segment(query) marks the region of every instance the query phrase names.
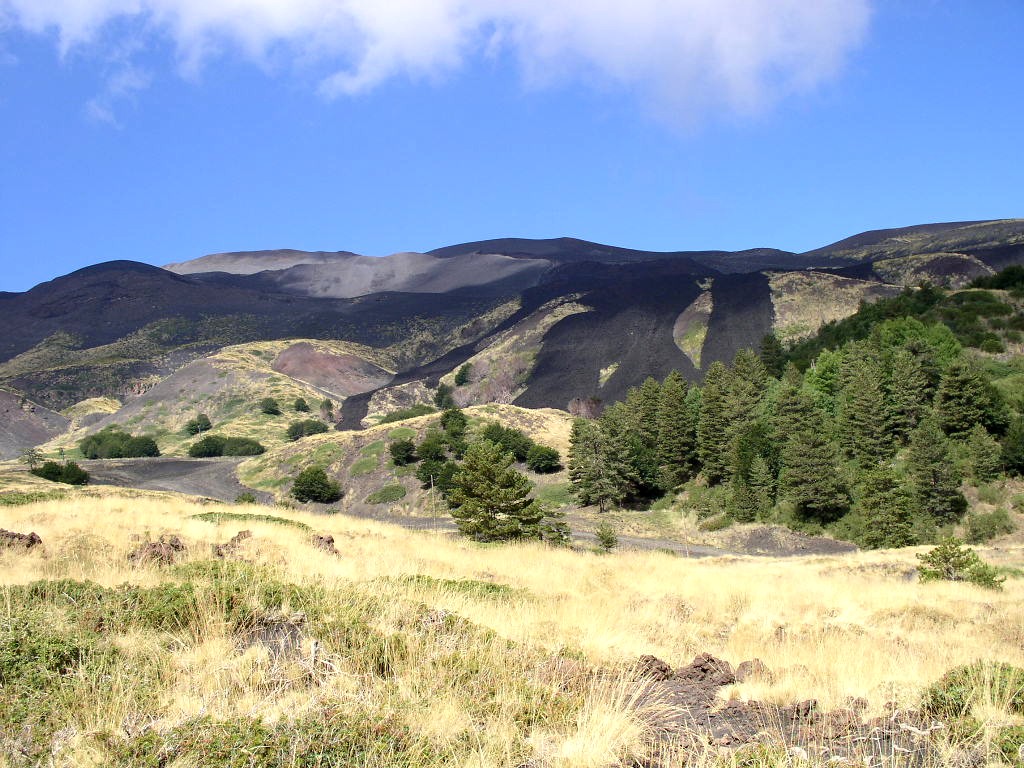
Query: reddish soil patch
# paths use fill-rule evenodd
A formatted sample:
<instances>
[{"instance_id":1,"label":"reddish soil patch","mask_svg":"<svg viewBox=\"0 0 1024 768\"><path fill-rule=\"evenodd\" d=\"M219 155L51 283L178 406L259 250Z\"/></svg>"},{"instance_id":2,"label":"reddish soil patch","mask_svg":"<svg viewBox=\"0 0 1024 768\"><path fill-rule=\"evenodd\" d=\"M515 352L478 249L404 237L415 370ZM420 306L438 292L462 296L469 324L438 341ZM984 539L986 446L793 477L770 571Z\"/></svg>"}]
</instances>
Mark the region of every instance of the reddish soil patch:
<instances>
[{"instance_id":1,"label":"reddish soil patch","mask_svg":"<svg viewBox=\"0 0 1024 768\"><path fill-rule=\"evenodd\" d=\"M333 354L316 350L310 343L302 342L293 345L281 352L272 366L275 371L308 383L342 397L346 397L377 389L389 383L393 377L385 370L352 354Z\"/></svg>"}]
</instances>

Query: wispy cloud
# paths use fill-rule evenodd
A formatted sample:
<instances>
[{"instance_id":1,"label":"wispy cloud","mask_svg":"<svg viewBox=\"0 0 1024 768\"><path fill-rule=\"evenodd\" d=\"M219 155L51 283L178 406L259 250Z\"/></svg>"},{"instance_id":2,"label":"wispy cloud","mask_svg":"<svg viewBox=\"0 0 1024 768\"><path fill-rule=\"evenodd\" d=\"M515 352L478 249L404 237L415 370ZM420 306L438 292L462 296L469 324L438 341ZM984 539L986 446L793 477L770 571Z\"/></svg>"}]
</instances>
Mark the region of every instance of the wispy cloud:
<instances>
[{"instance_id":1,"label":"wispy cloud","mask_svg":"<svg viewBox=\"0 0 1024 768\"><path fill-rule=\"evenodd\" d=\"M96 122L105 123L115 127L121 127L115 112L116 106L125 100L131 99L138 93L149 87L151 78L149 74L130 64L125 64L108 76L101 92L85 104L85 111L88 118Z\"/></svg>"},{"instance_id":2,"label":"wispy cloud","mask_svg":"<svg viewBox=\"0 0 1024 768\"><path fill-rule=\"evenodd\" d=\"M650 107L673 119L697 119L710 111L756 113L792 93L812 88L835 75L866 34L870 11L867 0L549 0L160 0L0 0L0 19L30 32L55 34L62 53L82 44L107 42L131 23L147 34L172 39L183 71L197 72L211 56L239 53L261 64L284 56L326 67L318 90L329 98L365 92L392 78L437 79L454 74L478 55L512 55L518 62L527 83L538 87L573 81L635 93ZM138 82L128 77L111 89L138 90Z\"/></svg>"}]
</instances>

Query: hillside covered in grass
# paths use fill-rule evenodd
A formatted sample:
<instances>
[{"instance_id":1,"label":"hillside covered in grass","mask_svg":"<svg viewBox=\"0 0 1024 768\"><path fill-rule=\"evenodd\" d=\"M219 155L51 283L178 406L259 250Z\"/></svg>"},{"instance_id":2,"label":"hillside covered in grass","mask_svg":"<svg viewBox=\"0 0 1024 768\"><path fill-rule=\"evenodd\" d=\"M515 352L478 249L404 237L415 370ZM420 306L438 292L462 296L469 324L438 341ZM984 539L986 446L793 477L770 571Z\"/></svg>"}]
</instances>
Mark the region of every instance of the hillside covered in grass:
<instances>
[{"instance_id":1,"label":"hillside covered in grass","mask_svg":"<svg viewBox=\"0 0 1024 768\"><path fill-rule=\"evenodd\" d=\"M1 494L4 526L41 537L39 546L0 548L0 759L7 765L104 766L587 766L781 766L790 754L806 754L822 765L837 746L841 721L852 735L876 721L885 726L886 742L847 740L851 756L889 750L890 765L944 765L970 752L997 762L1022 721L1015 694L984 689L984 669L955 719L932 731L921 714L926 689L952 668L986 659L1024 666L1022 580L1010 579L1001 593L955 583L918 583L912 551L782 560L731 558L693 561L653 552L603 555L526 543L487 546L355 519L249 506L204 505L162 494L120 494L85 488L58 499ZM702 653L735 670L743 661L760 660L742 681L719 665L713 682L690 661ZM982 553L1004 567L1024 565L1017 547ZM765 714L762 737L744 731L754 711ZM717 713L702 726L685 718L695 711ZM638 659L649 653L669 668ZM798 732L781 725L798 717Z\"/></svg>"}]
</instances>

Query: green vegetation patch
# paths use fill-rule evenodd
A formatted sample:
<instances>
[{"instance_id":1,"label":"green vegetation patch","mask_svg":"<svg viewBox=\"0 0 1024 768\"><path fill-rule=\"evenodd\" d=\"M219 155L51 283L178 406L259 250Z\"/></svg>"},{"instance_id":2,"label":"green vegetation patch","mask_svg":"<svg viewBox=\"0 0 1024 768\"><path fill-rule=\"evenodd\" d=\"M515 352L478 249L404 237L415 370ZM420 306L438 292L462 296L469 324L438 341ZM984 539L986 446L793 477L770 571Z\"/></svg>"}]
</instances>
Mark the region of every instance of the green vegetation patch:
<instances>
[{"instance_id":1,"label":"green vegetation patch","mask_svg":"<svg viewBox=\"0 0 1024 768\"><path fill-rule=\"evenodd\" d=\"M528 595L527 590L514 588L509 585L469 579L442 579L423 574L401 576L394 580L399 583L436 590L454 592L478 598L503 598L522 597Z\"/></svg>"},{"instance_id":2,"label":"green vegetation patch","mask_svg":"<svg viewBox=\"0 0 1024 768\"><path fill-rule=\"evenodd\" d=\"M65 498L66 494L55 491L34 491L30 492L10 492L0 493L0 506L18 506L55 500L59 500Z\"/></svg>"},{"instance_id":3,"label":"green vegetation patch","mask_svg":"<svg viewBox=\"0 0 1024 768\"><path fill-rule=\"evenodd\" d=\"M547 506L561 507L568 506L573 500L571 483L566 482L546 485L537 486L534 494L538 501Z\"/></svg>"},{"instance_id":4,"label":"green vegetation patch","mask_svg":"<svg viewBox=\"0 0 1024 768\"><path fill-rule=\"evenodd\" d=\"M398 427L389 431L388 435L389 439L396 441L401 440L406 440L415 438L417 434L416 430L409 427Z\"/></svg>"},{"instance_id":5,"label":"green vegetation patch","mask_svg":"<svg viewBox=\"0 0 1024 768\"><path fill-rule=\"evenodd\" d=\"M366 499L366 503L375 504L393 503L402 499L406 496L407 490L403 485L393 484L384 487L370 494Z\"/></svg>"},{"instance_id":6,"label":"green vegetation patch","mask_svg":"<svg viewBox=\"0 0 1024 768\"><path fill-rule=\"evenodd\" d=\"M376 470L379 464L379 457L375 456L367 456L357 460L350 466L350 475L355 476L369 474Z\"/></svg>"},{"instance_id":7,"label":"green vegetation patch","mask_svg":"<svg viewBox=\"0 0 1024 768\"><path fill-rule=\"evenodd\" d=\"M363 447L360 451L360 455L371 457L379 457L384 453L385 447L385 442L382 440L378 440Z\"/></svg>"},{"instance_id":8,"label":"green vegetation patch","mask_svg":"<svg viewBox=\"0 0 1024 768\"><path fill-rule=\"evenodd\" d=\"M409 408L397 410L389 413L380 418L377 424L383 424L397 422L438 412L436 407L424 404L418 404Z\"/></svg>"},{"instance_id":9,"label":"green vegetation patch","mask_svg":"<svg viewBox=\"0 0 1024 768\"><path fill-rule=\"evenodd\" d=\"M313 528L302 522L266 514L229 512L205 512L190 516L192 518L216 524L228 522L254 522L267 523L294 527L304 531L312 532Z\"/></svg>"}]
</instances>

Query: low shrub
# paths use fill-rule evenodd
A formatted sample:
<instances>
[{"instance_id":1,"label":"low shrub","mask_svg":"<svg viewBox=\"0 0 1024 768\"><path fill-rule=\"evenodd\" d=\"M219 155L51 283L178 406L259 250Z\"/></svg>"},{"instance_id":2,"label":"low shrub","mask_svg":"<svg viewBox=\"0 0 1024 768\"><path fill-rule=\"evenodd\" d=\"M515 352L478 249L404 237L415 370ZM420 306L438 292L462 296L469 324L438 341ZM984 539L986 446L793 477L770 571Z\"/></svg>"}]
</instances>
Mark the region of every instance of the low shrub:
<instances>
[{"instance_id":1,"label":"low shrub","mask_svg":"<svg viewBox=\"0 0 1024 768\"><path fill-rule=\"evenodd\" d=\"M329 479L323 467L311 466L302 471L295 480L290 494L297 500L301 502L332 503L342 498L342 492L339 484Z\"/></svg>"},{"instance_id":2,"label":"low shrub","mask_svg":"<svg viewBox=\"0 0 1024 768\"><path fill-rule=\"evenodd\" d=\"M259 455L265 452L265 447L255 439L240 437L226 437L219 435L208 435L195 442L188 450L189 456L196 458L205 458L225 456L250 456Z\"/></svg>"},{"instance_id":3,"label":"low shrub","mask_svg":"<svg viewBox=\"0 0 1024 768\"><path fill-rule=\"evenodd\" d=\"M957 667L944 674L942 678L925 689L922 695L922 711L937 718L954 719L970 715L972 707L977 704L995 706L1012 714L1024 714L1024 669L1000 662L981 661Z\"/></svg>"},{"instance_id":4,"label":"low shrub","mask_svg":"<svg viewBox=\"0 0 1024 768\"><path fill-rule=\"evenodd\" d=\"M260 411L264 414L274 416L281 415L280 405L276 399L271 397L267 397L262 399L259 403Z\"/></svg>"},{"instance_id":5,"label":"low shrub","mask_svg":"<svg viewBox=\"0 0 1024 768\"><path fill-rule=\"evenodd\" d=\"M526 456L526 464L529 469L537 473L546 474L557 472L561 469L561 460L560 453L555 449L544 445L534 444L529 449Z\"/></svg>"},{"instance_id":6,"label":"low shrub","mask_svg":"<svg viewBox=\"0 0 1024 768\"><path fill-rule=\"evenodd\" d=\"M393 463L397 466L403 466L417 462L416 446L411 439L402 439L389 444L388 449Z\"/></svg>"},{"instance_id":7,"label":"low shrub","mask_svg":"<svg viewBox=\"0 0 1024 768\"><path fill-rule=\"evenodd\" d=\"M185 426L185 433L193 436L212 429L212 422L206 414L200 413L194 418L187 422Z\"/></svg>"},{"instance_id":8,"label":"low shrub","mask_svg":"<svg viewBox=\"0 0 1024 768\"><path fill-rule=\"evenodd\" d=\"M80 467L76 462L68 461L62 464L55 461L46 461L41 466L30 470L32 474L50 481L73 485L83 485L88 483L90 477L88 472Z\"/></svg>"},{"instance_id":9,"label":"low shrub","mask_svg":"<svg viewBox=\"0 0 1024 768\"><path fill-rule=\"evenodd\" d=\"M964 581L989 589L1001 589L1005 577L1000 576L996 568L982 561L974 550L964 547L961 541L953 537L949 537L927 553L916 555L921 564L918 569L921 581L925 582L935 580Z\"/></svg>"},{"instance_id":10,"label":"low shrub","mask_svg":"<svg viewBox=\"0 0 1024 768\"><path fill-rule=\"evenodd\" d=\"M266 514L219 511L217 512L206 512L193 515L191 518L211 523L220 524L226 522L262 522L290 526L306 531L312 531L311 527L302 522Z\"/></svg>"},{"instance_id":11,"label":"low shrub","mask_svg":"<svg viewBox=\"0 0 1024 768\"><path fill-rule=\"evenodd\" d=\"M595 533L598 544L604 552L609 553L618 546L619 541L616 533L612 525L605 520L596 528Z\"/></svg>"},{"instance_id":12,"label":"low shrub","mask_svg":"<svg viewBox=\"0 0 1024 768\"><path fill-rule=\"evenodd\" d=\"M988 513L977 513L969 515L966 520L964 539L968 544L979 544L987 542L1001 535L1009 534L1014 532L1015 526L1007 510L1000 508Z\"/></svg>"},{"instance_id":13,"label":"low shrub","mask_svg":"<svg viewBox=\"0 0 1024 768\"><path fill-rule=\"evenodd\" d=\"M287 430L287 436L290 441L296 441L307 436L326 433L328 430L328 426L321 421L316 419L307 419L305 420L297 421L290 424Z\"/></svg>"},{"instance_id":14,"label":"low shrub","mask_svg":"<svg viewBox=\"0 0 1024 768\"><path fill-rule=\"evenodd\" d=\"M311 409L307 401L304 398L300 397L294 401L293 405L293 409L297 412L303 413L307 413L311 411Z\"/></svg>"},{"instance_id":15,"label":"low shrub","mask_svg":"<svg viewBox=\"0 0 1024 768\"><path fill-rule=\"evenodd\" d=\"M1024 765L1024 725L1005 726L999 730L993 740L993 744L1006 764L1018 768Z\"/></svg>"},{"instance_id":16,"label":"low shrub","mask_svg":"<svg viewBox=\"0 0 1024 768\"><path fill-rule=\"evenodd\" d=\"M156 443L151 437L131 435L115 425L111 425L96 433L86 437L79 441L79 448L83 456L87 459L137 458L159 456L160 452Z\"/></svg>"}]
</instances>

